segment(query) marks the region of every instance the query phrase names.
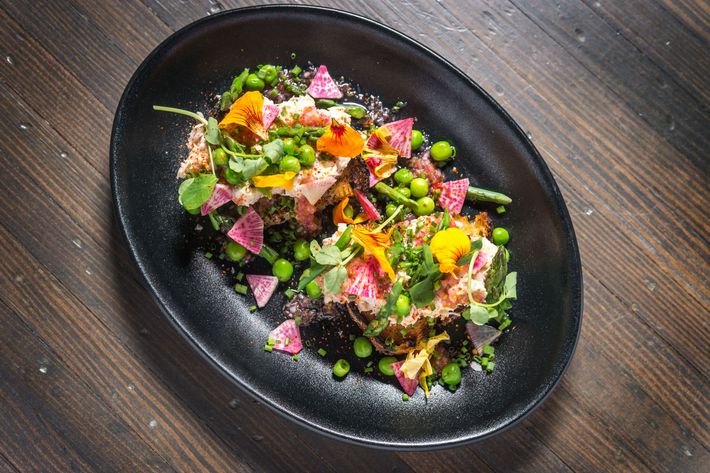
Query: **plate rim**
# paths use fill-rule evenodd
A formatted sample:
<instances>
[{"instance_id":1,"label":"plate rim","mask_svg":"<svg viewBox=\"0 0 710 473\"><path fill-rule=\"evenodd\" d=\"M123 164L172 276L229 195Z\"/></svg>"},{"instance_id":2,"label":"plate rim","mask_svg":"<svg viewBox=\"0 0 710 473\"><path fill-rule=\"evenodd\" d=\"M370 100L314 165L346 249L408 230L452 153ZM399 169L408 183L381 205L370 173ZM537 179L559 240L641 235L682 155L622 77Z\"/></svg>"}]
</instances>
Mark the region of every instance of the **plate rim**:
<instances>
[{"instance_id":1,"label":"plate rim","mask_svg":"<svg viewBox=\"0 0 710 473\"><path fill-rule=\"evenodd\" d=\"M285 418L316 433L351 444L389 451L430 451L461 446L479 442L504 432L520 423L541 405L557 387L567 371L576 351L583 321L584 292L583 274L577 238L568 209L557 184L547 164L525 132L505 109L481 86L458 67L438 53L407 35L383 23L353 12L324 6L281 4L247 6L227 10L200 18L183 26L168 36L151 51L136 69L127 83L116 107L112 124L109 152L109 160L112 206L120 232L131 259L141 276L141 282L166 318L195 351L231 383L253 398ZM518 135L538 166L544 182L552 192L555 207L569 241L572 295L573 340L564 339L564 346L570 345L567 357L557 371L555 380L548 385L538 399L527 405L517 417L506 421L499 427L480 435L464 436L456 439L437 442L401 443L374 440L366 437L347 434L324 426L298 415L275 403L268 396L258 392L250 386L240 382L207 351L169 310L149 278L135 246L129 237L118 195L117 152L120 115L132 89L154 58L170 43L179 37L219 18L249 12L269 10L297 10L338 16L346 20L358 22L382 31L426 54L453 72L480 94Z\"/></svg>"}]
</instances>

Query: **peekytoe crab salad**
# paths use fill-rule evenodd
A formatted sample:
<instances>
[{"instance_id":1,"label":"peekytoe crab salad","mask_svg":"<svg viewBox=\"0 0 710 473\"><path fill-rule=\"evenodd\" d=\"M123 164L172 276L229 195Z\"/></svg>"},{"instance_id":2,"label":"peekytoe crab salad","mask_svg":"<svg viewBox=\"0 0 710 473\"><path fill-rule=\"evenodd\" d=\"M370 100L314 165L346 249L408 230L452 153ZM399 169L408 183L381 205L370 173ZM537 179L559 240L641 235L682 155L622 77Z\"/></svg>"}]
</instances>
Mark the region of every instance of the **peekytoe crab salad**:
<instances>
[{"instance_id":1,"label":"peekytoe crab salad","mask_svg":"<svg viewBox=\"0 0 710 473\"><path fill-rule=\"evenodd\" d=\"M427 399L437 384L454 392L461 382L461 369L470 367L484 375L494 372L495 344L512 323L508 313L516 296L516 272L509 272L508 230L494 227L489 212L494 211L501 219L512 199L503 194L470 185L475 176L459 176L453 164L457 149L446 140L435 141L414 127L416 118L407 116L404 101L388 107L380 99L347 82L333 80L326 66L312 67L261 65L238 73L228 90L216 98L214 109L206 115L159 105L153 109L187 115L197 121L187 136L187 153L179 167L178 201L196 222L195 229L206 235L204 255L219 264L233 278L235 292L254 299L253 313L266 306L279 288L288 299L283 309L283 320L264 341L265 357L274 351L290 354L295 362L304 346L326 357L326 349L301 334L310 327L336 327L349 354L332 361L333 378L342 380L355 366L362 375L396 379L407 401L420 386Z\"/></svg>"}]
</instances>

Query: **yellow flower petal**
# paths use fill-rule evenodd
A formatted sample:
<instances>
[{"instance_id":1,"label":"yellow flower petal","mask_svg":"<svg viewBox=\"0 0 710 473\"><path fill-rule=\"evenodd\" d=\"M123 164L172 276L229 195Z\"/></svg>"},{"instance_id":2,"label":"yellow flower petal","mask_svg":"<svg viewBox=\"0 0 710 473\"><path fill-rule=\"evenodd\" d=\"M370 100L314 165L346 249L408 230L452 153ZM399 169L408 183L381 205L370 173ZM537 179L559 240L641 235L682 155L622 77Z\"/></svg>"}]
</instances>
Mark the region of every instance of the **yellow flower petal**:
<instances>
[{"instance_id":1,"label":"yellow flower petal","mask_svg":"<svg viewBox=\"0 0 710 473\"><path fill-rule=\"evenodd\" d=\"M434 373L429 358L433 355L436 345L442 341L448 341L450 338L447 332L442 333L419 343L416 347L410 350L405 360L400 369L406 378L410 379L414 379L420 371L419 378L419 383L424 390L427 398L429 394L426 378Z\"/></svg>"},{"instance_id":2,"label":"yellow flower petal","mask_svg":"<svg viewBox=\"0 0 710 473\"><path fill-rule=\"evenodd\" d=\"M365 251L373 255L378 261L383 271L387 273L391 281L395 281L395 274L386 255L386 250L389 245L389 240L394 228L390 228L389 233L375 232L371 232L357 227L353 229L352 238L363 247Z\"/></svg>"},{"instance_id":3,"label":"yellow flower petal","mask_svg":"<svg viewBox=\"0 0 710 473\"><path fill-rule=\"evenodd\" d=\"M317 150L326 152L334 156L341 157L352 158L359 155L362 151L365 142L361 135L355 130L345 123L341 123L336 120L331 120L330 124L322 136L317 139Z\"/></svg>"},{"instance_id":4,"label":"yellow flower petal","mask_svg":"<svg viewBox=\"0 0 710 473\"><path fill-rule=\"evenodd\" d=\"M262 176L256 176L252 177L252 181L256 187L262 188L275 187L283 188L289 190L293 188L295 173L293 172L285 172L287 173Z\"/></svg>"},{"instance_id":5,"label":"yellow flower petal","mask_svg":"<svg viewBox=\"0 0 710 473\"><path fill-rule=\"evenodd\" d=\"M238 126L245 127L253 133L263 139L267 139L268 135L263 125L263 106L264 100L262 94L256 91L250 91L241 96L231 107L229 111L219 124L219 127L231 132Z\"/></svg>"},{"instance_id":6,"label":"yellow flower petal","mask_svg":"<svg viewBox=\"0 0 710 473\"><path fill-rule=\"evenodd\" d=\"M334 207L332 214L333 218L333 223L336 225L340 223L355 224L361 223L367 221L367 217L363 212L353 219L346 216L344 210L348 204L349 198L345 196L338 205Z\"/></svg>"},{"instance_id":7,"label":"yellow flower petal","mask_svg":"<svg viewBox=\"0 0 710 473\"><path fill-rule=\"evenodd\" d=\"M453 227L437 232L431 240L430 247L433 255L439 263L439 268L442 273L452 273L456 267L456 262L470 251L470 247L471 243L469 238L463 231L455 227Z\"/></svg>"}]
</instances>

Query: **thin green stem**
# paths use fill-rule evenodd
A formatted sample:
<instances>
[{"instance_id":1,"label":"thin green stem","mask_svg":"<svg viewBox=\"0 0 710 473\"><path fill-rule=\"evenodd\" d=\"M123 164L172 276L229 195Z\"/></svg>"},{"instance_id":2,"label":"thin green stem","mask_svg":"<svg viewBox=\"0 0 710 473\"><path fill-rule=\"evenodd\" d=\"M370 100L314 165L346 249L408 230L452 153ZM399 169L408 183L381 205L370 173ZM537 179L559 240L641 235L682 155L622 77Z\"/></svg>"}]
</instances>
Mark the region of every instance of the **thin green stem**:
<instances>
[{"instance_id":1,"label":"thin green stem","mask_svg":"<svg viewBox=\"0 0 710 473\"><path fill-rule=\"evenodd\" d=\"M206 126L208 122L205 118L201 116L196 113L187 110L169 107L154 105L153 108L154 110L159 111L169 112L184 115L193 118L201 123Z\"/></svg>"},{"instance_id":2,"label":"thin green stem","mask_svg":"<svg viewBox=\"0 0 710 473\"><path fill-rule=\"evenodd\" d=\"M394 220L404 207L403 205L399 205L393 214L384 221L384 222L374 229L374 232L378 232L380 231L387 226L390 222Z\"/></svg>"}]
</instances>

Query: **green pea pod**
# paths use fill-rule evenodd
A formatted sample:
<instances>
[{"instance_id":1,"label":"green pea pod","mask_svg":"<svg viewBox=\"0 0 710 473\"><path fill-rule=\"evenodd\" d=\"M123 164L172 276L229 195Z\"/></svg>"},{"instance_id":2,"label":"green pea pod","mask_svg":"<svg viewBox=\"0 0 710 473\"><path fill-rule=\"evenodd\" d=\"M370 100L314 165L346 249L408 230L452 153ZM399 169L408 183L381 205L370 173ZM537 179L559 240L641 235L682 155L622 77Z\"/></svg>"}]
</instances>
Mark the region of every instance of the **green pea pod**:
<instances>
[{"instance_id":1,"label":"green pea pod","mask_svg":"<svg viewBox=\"0 0 710 473\"><path fill-rule=\"evenodd\" d=\"M334 106L338 104L334 101L329 99L320 99L316 101L316 106L319 108L329 108Z\"/></svg>"},{"instance_id":2,"label":"green pea pod","mask_svg":"<svg viewBox=\"0 0 710 473\"><path fill-rule=\"evenodd\" d=\"M393 201L398 204L403 205L415 211L417 210L418 206L417 202L407 197L403 194L381 181L375 184L374 189L380 193L388 197Z\"/></svg>"},{"instance_id":3,"label":"green pea pod","mask_svg":"<svg viewBox=\"0 0 710 473\"><path fill-rule=\"evenodd\" d=\"M506 195L498 192L476 187L470 186L469 185L467 193L467 198L473 200L484 202L491 202L503 205L507 205L511 203L512 199Z\"/></svg>"},{"instance_id":4,"label":"green pea pod","mask_svg":"<svg viewBox=\"0 0 710 473\"><path fill-rule=\"evenodd\" d=\"M336 242L335 244L341 251L345 249L348 245L350 243L353 226L349 225Z\"/></svg>"},{"instance_id":5,"label":"green pea pod","mask_svg":"<svg viewBox=\"0 0 710 473\"><path fill-rule=\"evenodd\" d=\"M278 252L267 245L263 245L261 251L258 255L266 259L269 263L273 265L275 261L279 258L279 256Z\"/></svg>"}]
</instances>

